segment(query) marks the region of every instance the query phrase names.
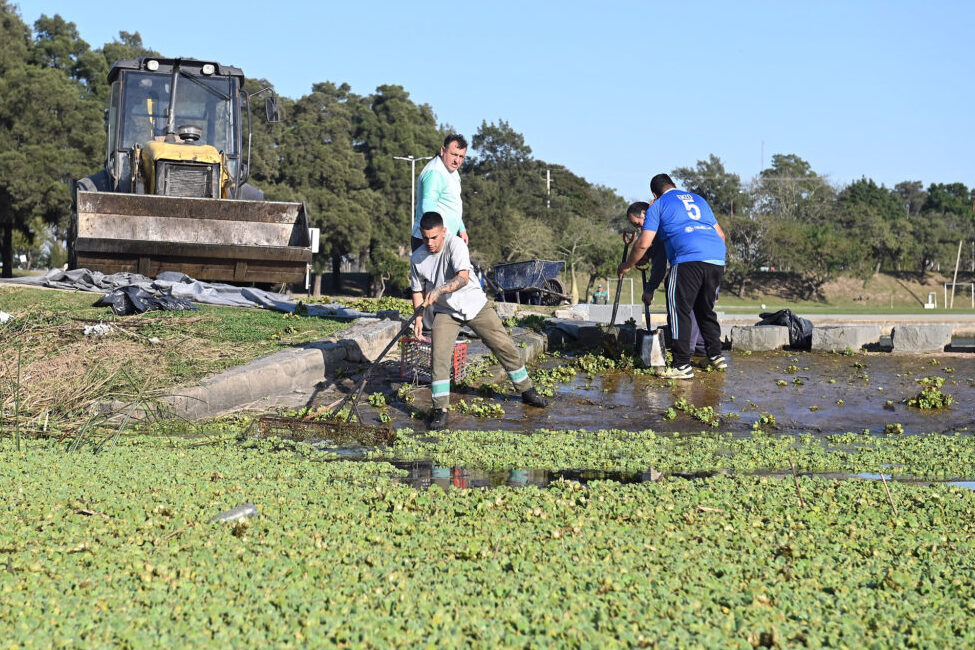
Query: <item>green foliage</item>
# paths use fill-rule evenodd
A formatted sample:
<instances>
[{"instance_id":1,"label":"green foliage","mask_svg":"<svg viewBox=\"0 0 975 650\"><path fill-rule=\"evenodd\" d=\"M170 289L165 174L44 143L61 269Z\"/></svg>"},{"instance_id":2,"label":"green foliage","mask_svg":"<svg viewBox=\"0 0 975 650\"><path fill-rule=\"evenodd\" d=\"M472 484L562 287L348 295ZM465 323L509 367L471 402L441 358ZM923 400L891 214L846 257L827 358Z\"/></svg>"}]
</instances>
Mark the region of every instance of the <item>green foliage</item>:
<instances>
[{"instance_id":1,"label":"green foliage","mask_svg":"<svg viewBox=\"0 0 975 650\"><path fill-rule=\"evenodd\" d=\"M766 430L777 426L776 418L770 413L766 412L762 412L753 424L753 429L758 430Z\"/></svg>"},{"instance_id":2,"label":"green foliage","mask_svg":"<svg viewBox=\"0 0 975 650\"><path fill-rule=\"evenodd\" d=\"M377 313L381 311L394 310L407 317L412 315L415 310L412 304L411 300L388 296L384 296L380 298L353 298L334 296L323 296L317 301L326 304L335 303L367 313Z\"/></svg>"},{"instance_id":3,"label":"green foliage","mask_svg":"<svg viewBox=\"0 0 975 650\"><path fill-rule=\"evenodd\" d=\"M933 376L922 378L915 381L923 388L918 394L904 400L906 404L922 410L948 408L954 401L954 397L950 394L940 391L946 378L942 377Z\"/></svg>"},{"instance_id":4,"label":"green foliage","mask_svg":"<svg viewBox=\"0 0 975 650\"><path fill-rule=\"evenodd\" d=\"M685 397L679 397L674 403L672 407L668 408L665 419L671 420L676 418L677 411L686 413L695 419L711 427L716 427L720 425L722 421L720 415L715 411L714 406L698 407L689 402Z\"/></svg>"},{"instance_id":5,"label":"green foliage","mask_svg":"<svg viewBox=\"0 0 975 650\"><path fill-rule=\"evenodd\" d=\"M730 215L736 212L743 213L750 207L751 199L743 190L740 176L727 172L721 159L711 153L707 161L699 160L695 168L681 167L671 171L672 178L684 188L699 195L706 200L716 215Z\"/></svg>"},{"instance_id":6,"label":"green foliage","mask_svg":"<svg viewBox=\"0 0 975 650\"><path fill-rule=\"evenodd\" d=\"M492 401L488 401L482 397L476 397L469 402L463 399L451 405L451 409L455 409L461 413L467 415L472 415L479 418L499 418L504 416L505 412L501 405Z\"/></svg>"},{"instance_id":7,"label":"green foliage","mask_svg":"<svg viewBox=\"0 0 975 650\"><path fill-rule=\"evenodd\" d=\"M883 629L884 642L893 646L966 647L973 643L969 599L975 494L949 486L890 484L898 512L895 517L878 482L799 478L808 508L798 508L792 479L719 476L691 481L676 479L640 484L557 482L545 489L419 490L393 482L399 472L388 463L323 462L287 449L270 452L225 445L200 448L146 441L120 446L110 456L63 455L55 447L34 445L27 454L0 454L0 481L19 486L8 495L0 539L7 573L0 611L9 645L69 645L79 639L92 646L210 646L371 645L414 647L432 643L486 647L659 645L663 647L869 646ZM260 513L244 521L208 524L212 516L251 501Z\"/></svg>"}]
</instances>

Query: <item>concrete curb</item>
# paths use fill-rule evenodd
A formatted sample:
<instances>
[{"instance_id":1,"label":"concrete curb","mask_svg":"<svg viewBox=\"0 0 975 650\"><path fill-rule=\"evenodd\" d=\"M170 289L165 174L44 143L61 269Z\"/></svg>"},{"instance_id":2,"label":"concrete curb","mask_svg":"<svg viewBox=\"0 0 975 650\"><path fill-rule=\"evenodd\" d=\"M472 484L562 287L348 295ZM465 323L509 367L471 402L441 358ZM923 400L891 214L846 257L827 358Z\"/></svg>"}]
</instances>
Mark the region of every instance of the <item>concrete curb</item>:
<instances>
[{"instance_id":1,"label":"concrete curb","mask_svg":"<svg viewBox=\"0 0 975 650\"><path fill-rule=\"evenodd\" d=\"M284 350L262 357L242 366L235 367L205 380L199 385L178 390L159 400L165 415L197 420L214 417L241 410L264 410L280 406L299 407L309 403L327 376L328 372L341 362L366 363L373 361L403 325L397 320L360 319L330 340L307 344L299 348ZM526 365L536 358L547 348L547 337L524 328L515 328L512 337ZM478 340L469 342L468 357L473 359L486 357L491 352Z\"/></svg>"},{"instance_id":2,"label":"concrete curb","mask_svg":"<svg viewBox=\"0 0 975 650\"><path fill-rule=\"evenodd\" d=\"M300 406L309 402L329 371L341 362L359 363L372 361L398 331L402 324L393 320L357 319L352 326L336 335L336 339L306 344L302 347L284 350L262 357L244 365L235 367L205 380L199 385L177 390L160 400L164 412L169 415L195 420L216 416L243 409L264 409L279 405Z\"/></svg>"}]
</instances>

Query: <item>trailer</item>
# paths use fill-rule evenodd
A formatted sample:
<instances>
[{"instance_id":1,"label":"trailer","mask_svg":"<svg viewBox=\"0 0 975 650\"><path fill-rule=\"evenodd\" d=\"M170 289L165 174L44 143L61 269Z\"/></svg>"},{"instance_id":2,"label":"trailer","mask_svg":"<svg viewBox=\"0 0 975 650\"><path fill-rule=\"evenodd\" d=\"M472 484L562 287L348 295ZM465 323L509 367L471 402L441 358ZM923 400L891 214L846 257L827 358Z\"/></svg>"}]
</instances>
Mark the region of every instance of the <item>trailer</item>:
<instances>
[{"instance_id":1,"label":"trailer","mask_svg":"<svg viewBox=\"0 0 975 650\"><path fill-rule=\"evenodd\" d=\"M497 295L496 300L503 302L513 302L521 304L558 305L571 301L571 297L565 293L564 286L558 277L564 269L565 261L535 260L496 264L491 270L489 278Z\"/></svg>"}]
</instances>

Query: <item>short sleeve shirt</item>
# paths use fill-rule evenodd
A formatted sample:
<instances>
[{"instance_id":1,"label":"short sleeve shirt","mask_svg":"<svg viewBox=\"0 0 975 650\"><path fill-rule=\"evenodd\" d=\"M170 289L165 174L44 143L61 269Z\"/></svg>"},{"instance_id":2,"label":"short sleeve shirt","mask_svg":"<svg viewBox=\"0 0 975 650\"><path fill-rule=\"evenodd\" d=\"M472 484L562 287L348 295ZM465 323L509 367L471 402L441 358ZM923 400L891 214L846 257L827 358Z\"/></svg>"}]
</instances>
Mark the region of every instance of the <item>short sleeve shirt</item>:
<instances>
[{"instance_id":1,"label":"short sleeve shirt","mask_svg":"<svg viewBox=\"0 0 975 650\"><path fill-rule=\"evenodd\" d=\"M725 265L726 253L725 243L715 228L717 222L710 207L704 199L696 194L678 189L670 189L651 204L646 213L643 230L653 231L663 239L668 259L671 265L683 262L700 261L721 265Z\"/></svg>"},{"instance_id":2,"label":"short sleeve shirt","mask_svg":"<svg viewBox=\"0 0 975 650\"><path fill-rule=\"evenodd\" d=\"M444 245L440 252L432 255L425 246L421 246L411 255L411 271L410 282L412 292L428 292L443 285L462 271L466 270L470 272L468 283L457 291L443 294L433 305L434 312L448 314L462 321L470 321L487 305L487 299L475 276L469 255L469 249L462 239L447 232Z\"/></svg>"},{"instance_id":3,"label":"short sleeve shirt","mask_svg":"<svg viewBox=\"0 0 975 650\"><path fill-rule=\"evenodd\" d=\"M448 233L454 235L466 230L462 217L463 209L461 194L461 181L458 171L448 171L439 155L431 159L424 167L419 176L417 188L417 202L412 237L421 238L419 222L425 212L436 212L440 214Z\"/></svg>"}]
</instances>

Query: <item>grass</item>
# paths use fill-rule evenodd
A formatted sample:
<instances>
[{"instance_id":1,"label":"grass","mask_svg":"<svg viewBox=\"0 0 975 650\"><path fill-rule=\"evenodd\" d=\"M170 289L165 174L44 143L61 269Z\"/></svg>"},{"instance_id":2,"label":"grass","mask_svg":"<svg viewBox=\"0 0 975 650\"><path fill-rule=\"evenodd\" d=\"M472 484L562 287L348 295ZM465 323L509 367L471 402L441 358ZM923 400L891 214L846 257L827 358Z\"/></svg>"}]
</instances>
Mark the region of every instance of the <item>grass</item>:
<instances>
[{"instance_id":1,"label":"grass","mask_svg":"<svg viewBox=\"0 0 975 650\"><path fill-rule=\"evenodd\" d=\"M158 312L119 317L106 308L92 307L99 294L20 287L0 286L0 308L15 317L0 327L0 426L6 426L8 419L25 423L28 431L57 433L76 428L89 419L92 407L101 402L143 400L172 388L190 384L230 367L237 366L274 351L326 338L349 325L345 322L318 318L302 318L266 310L202 305L198 311ZM84 327L98 323L106 323L113 328L107 336L85 336Z\"/></svg>"}]
</instances>

